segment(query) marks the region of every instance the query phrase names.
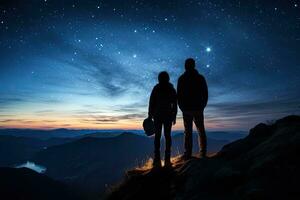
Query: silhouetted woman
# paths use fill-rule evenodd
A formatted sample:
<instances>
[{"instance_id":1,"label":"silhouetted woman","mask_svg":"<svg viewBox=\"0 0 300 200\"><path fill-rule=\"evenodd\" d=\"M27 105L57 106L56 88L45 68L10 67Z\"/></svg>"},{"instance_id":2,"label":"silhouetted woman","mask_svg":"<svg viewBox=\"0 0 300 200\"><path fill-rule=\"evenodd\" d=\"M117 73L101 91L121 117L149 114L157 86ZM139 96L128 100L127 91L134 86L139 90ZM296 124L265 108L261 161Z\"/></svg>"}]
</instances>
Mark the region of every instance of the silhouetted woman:
<instances>
[{"instance_id":1,"label":"silhouetted woman","mask_svg":"<svg viewBox=\"0 0 300 200\"><path fill-rule=\"evenodd\" d=\"M155 149L154 152L154 156L153 167L161 167L160 150L160 144L162 129L164 126L164 133L166 145L165 146L165 166L171 166L170 155L171 157L171 133L172 123L175 124L176 122L177 106L176 91L173 86L169 81L170 80L169 76L167 72L164 71L159 73L158 78L158 84L154 86L150 97L149 106L149 117L154 119L155 131L155 136L154 145Z\"/></svg>"}]
</instances>

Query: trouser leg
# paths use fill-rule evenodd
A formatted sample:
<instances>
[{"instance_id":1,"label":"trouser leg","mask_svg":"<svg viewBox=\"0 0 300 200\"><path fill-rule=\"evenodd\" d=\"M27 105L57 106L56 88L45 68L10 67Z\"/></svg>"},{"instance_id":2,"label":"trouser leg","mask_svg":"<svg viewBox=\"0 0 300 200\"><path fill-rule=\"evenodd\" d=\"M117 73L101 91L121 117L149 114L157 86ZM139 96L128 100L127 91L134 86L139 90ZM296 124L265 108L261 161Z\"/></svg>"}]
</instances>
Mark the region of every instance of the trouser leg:
<instances>
[{"instance_id":1,"label":"trouser leg","mask_svg":"<svg viewBox=\"0 0 300 200\"><path fill-rule=\"evenodd\" d=\"M167 121L169 122L164 123L164 128L165 144L165 161L170 161L171 153L171 144L172 146L171 134L172 122L170 121L171 122Z\"/></svg>"},{"instance_id":2,"label":"trouser leg","mask_svg":"<svg viewBox=\"0 0 300 200\"><path fill-rule=\"evenodd\" d=\"M185 113L183 113L184 127L184 144L185 150L184 155L186 156L190 156L192 155L192 151L193 141L192 134L193 120L193 116Z\"/></svg>"},{"instance_id":3,"label":"trouser leg","mask_svg":"<svg viewBox=\"0 0 300 200\"><path fill-rule=\"evenodd\" d=\"M205 128L204 123L204 119L203 112L200 112L194 116L195 125L196 125L199 136L198 139L199 149L202 154L205 155L207 151L207 140Z\"/></svg>"},{"instance_id":4,"label":"trouser leg","mask_svg":"<svg viewBox=\"0 0 300 200\"><path fill-rule=\"evenodd\" d=\"M160 160L160 143L161 137L162 127L162 123L158 120L154 120L155 131L154 148L154 160Z\"/></svg>"}]
</instances>

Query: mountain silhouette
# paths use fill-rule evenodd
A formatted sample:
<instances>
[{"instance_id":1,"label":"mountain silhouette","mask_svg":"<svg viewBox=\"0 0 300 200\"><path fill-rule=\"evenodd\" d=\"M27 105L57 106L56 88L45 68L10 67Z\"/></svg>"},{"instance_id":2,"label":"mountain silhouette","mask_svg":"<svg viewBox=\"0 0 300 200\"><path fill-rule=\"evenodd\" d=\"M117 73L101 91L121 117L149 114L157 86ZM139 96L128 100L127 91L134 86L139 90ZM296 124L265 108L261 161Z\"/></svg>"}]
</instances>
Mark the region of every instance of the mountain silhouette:
<instances>
[{"instance_id":1,"label":"mountain silhouette","mask_svg":"<svg viewBox=\"0 0 300 200\"><path fill-rule=\"evenodd\" d=\"M35 171L25 168L21 168L17 169L13 168L0 167L0 183L1 199L20 200L28 199L33 200L54 200L52 199L61 200L76 200L83 199L81 195L73 190L72 190L67 186L57 181L53 180L46 176L35 172Z\"/></svg>"},{"instance_id":2,"label":"mountain silhouette","mask_svg":"<svg viewBox=\"0 0 300 200\"><path fill-rule=\"evenodd\" d=\"M20 137L5 135L1 135L0 138L0 166L11 166L25 162L32 159L32 158L35 154L43 149L47 148L50 146L57 145L72 141L72 139L70 138L57 138L41 139L25 137Z\"/></svg>"},{"instance_id":3,"label":"mountain silhouette","mask_svg":"<svg viewBox=\"0 0 300 200\"><path fill-rule=\"evenodd\" d=\"M269 125L262 123L251 129L248 136L242 139L233 142L224 146L216 155L206 158L194 158L186 162L182 161L180 158L174 159L174 166L172 169L164 168L156 170L147 167L134 169L127 172L125 180L117 186L111 189L107 196L107 200L154 199L182 199L180 200L199 199L215 200L224 199L243 199L247 200L258 199L299 199L300 193L298 186L299 185L300 149L300 116L288 116Z\"/></svg>"},{"instance_id":4,"label":"mountain silhouette","mask_svg":"<svg viewBox=\"0 0 300 200\"><path fill-rule=\"evenodd\" d=\"M0 136L6 135L9 136L24 137L41 139L60 138L71 138L78 137L82 136L86 134L96 132L93 130L74 130L62 128L58 129L46 130L26 129L0 129Z\"/></svg>"},{"instance_id":5,"label":"mountain silhouette","mask_svg":"<svg viewBox=\"0 0 300 200\"><path fill-rule=\"evenodd\" d=\"M33 161L47 168L46 175L50 176L51 178L84 188L89 194L94 192L99 193L104 192L108 186L117 182L122 178L125 171L129 169L145 163L153 153L153 138L146 137L127 132L126 132L115 137L100 138L96 137L86 137L70 142L59 145L52 146L37 153L32 160ZM183 135L176 135L173 139L173 154L183 152ZM211 143L209 150L216 152L225 144L229 142L225 140L219 140L209 139L210 145Z\"/></svg>"},{"instance_id":6,"label":"mountain silhouette","mask_svg":"<svg viewBox=\"0 0 300 200\"><path fill-rule=\"evenodd\" d=\"M95 191L99 193L103 192L108 184L118 181L123 175L124 171L136 166L152 152L152 141L145 137L127 133L111 138L107 138L85 137L72 142L50 147L39 152L35 157L33 161L47 167L46 175L50 176L52 178L74 185L79 186L91 193Z\"/></svg>"}]
</instances>

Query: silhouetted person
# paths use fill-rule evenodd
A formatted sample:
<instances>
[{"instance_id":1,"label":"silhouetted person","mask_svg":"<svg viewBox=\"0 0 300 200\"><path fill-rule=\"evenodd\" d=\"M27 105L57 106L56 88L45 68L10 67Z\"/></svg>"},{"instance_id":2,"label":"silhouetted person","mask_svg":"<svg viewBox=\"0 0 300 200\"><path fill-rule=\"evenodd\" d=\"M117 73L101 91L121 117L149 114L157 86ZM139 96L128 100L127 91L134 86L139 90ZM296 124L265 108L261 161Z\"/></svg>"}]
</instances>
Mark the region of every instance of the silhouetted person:
<instances>
[{"instance_id":1,"label":"silhouetted person","mask_svg":"<svg viewBox=\"0 0 300 200\"><path fill-rule=\"evenodd\" d=\"M149 106L149 117L154 119L155 132L155 136L154 147L155 145L153 167L161 167L160 150L160 144L162 129L162 125L164 128L165 144L165 166L171 166L170 155L171 157L171 133L172 123L174 124L176 123L177 107L176 91L173 86L169 81L169 76L167 72L164 71L159 73L158 78L158 83L153 89L150 97Z\"/></svg>"},{"instance_id":2,"label":"silhouetted person","mask_svg":"<svg viewBox=\"0 0 300 200\"><path fill-rule=\"evenodd\" d=\"M184 145L185 149L184 155L184 159L189 159L192 154L193 135L192 137L193 129L193 122L195 123L197 130L199 134L199 141L200 157L205 157L207 152L207 142L204 124L204 117L203 113L208 101L208 91L207 84L205 79L195 68L195 60L189 57L185 62L185 71L178 80L177 90L178 104L183 114L184 127L185 131Z\"/></svg>"}]
</instances>

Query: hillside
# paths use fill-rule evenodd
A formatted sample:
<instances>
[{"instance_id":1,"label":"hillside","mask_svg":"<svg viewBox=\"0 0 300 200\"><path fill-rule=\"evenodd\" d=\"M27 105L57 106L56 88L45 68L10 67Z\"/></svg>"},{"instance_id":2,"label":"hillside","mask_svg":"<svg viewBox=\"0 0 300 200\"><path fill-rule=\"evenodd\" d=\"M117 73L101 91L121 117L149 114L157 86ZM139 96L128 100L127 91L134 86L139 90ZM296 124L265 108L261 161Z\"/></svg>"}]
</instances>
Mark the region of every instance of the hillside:
<instances>
[{"instance_id":1,"label":"hillside","mask_svg":"<svg viewBox=\"0 0 300 200\"><path fill-rule=\"evenodd\" d=\"M164 169L154 170L147 167L132 170L127 172L125 180L121 184L110 191L107 196L107 200L154 199L174 199L178 200L201 199L205 200L248 199L299 199L300 193L298 186L300 176L299 171L300 159L299 155L300 149L300 116L289 116L282 119L278 120L272 125L260 124L251 129L248 136L224 146L217 154L208 158L199 159L195 158L187 162L184 162L178 158L174 160L174 167L171 169Z\"/></svg>"},{"instance_id":2,"label":"hillside","mask_svg":"<svg viewBox=\"0 0 300 200\"><path fill-rule=\"evenodd\" d=\"M136 166L144 163L152 155L153 147L153 138L144 137L131 133L124 133L115 137L100 138L96 137L86 137L67 143L50 147L37 153L34 158L33 161L47 168L46 174L52 178L63 181L63 182L81 187L85 189L90 193L96 192L99 193L105 191L106 187L117 182L122 178L125 171ZM176 135L173 139L173 153L176 154L182 152L183 146L183 135ZM225 140L216 140L208 138L210 144L209 151L218 151L224 144L229 143ZM194 143L198 140L194 139Z\"/></svg>"},{"instance_id":3,"label":"hillside","mask_svg":"<svg viewBox=\"0 0 300 200\"><path fill-rule=\"evenodd\" d=\"M25 137L20 137L5 135L0 135L0 166L4 167L9 167L13 166L17 164L20 164L29 160L38 152L43 149L50 147L48 146L58 145L72 141L72 139L70 138L57 138L41 139Z\"/></svg>"},{"instance_id":4,"label":"hillside","mask_svg":"<svg viewBox=\"0 0 300 200\"><path fill-rule=\"evenodd\" d=\"M65 185L57 181L55 181L44 175L35 172L29 169L25 168L20 168L20 169L0 167L0 183L1 199L22 200L26 199L35 200L51 200L55 199L58 200L77 200L82 199L79 194L77 194Z\"/></svg>"},{"instance_id":5,"label":"hillside","mask_svg":"<svg viewBox=\"0 0 300 200\"><path fill-rule=\"evenodd\" d=\"M144 137L131 134L123 134L119 136L111 138L103 138L87 137L68 143L51 147L38 153L33 160L42 165L47 167L46 175L66 183L77 185L91 192L97 191L100 193L104 191L107 184L118 181L121 178L124 171L135 166L151 153L152 149L152 141Z\"/></svg>"}]
</instances>

